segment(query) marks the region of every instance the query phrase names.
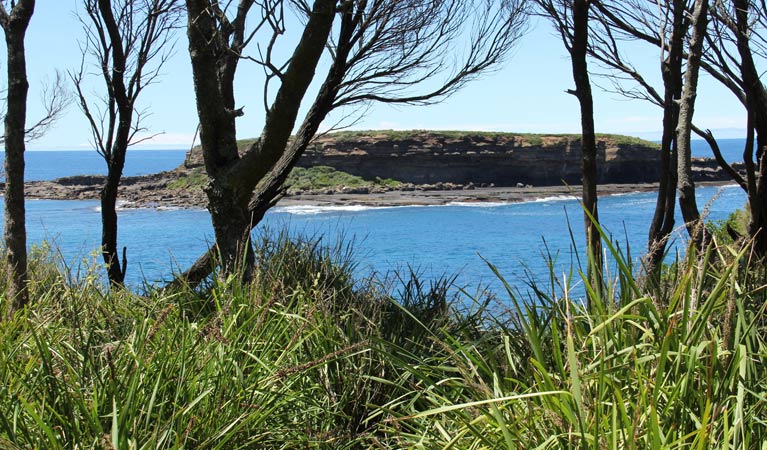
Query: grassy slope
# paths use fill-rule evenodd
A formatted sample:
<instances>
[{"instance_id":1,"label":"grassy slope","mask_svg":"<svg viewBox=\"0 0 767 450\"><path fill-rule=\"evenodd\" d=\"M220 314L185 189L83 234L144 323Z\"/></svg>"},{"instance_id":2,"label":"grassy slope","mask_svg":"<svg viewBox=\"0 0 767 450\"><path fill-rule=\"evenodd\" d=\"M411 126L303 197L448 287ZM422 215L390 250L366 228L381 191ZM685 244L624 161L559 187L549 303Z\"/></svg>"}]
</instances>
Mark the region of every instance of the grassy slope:
<instances>
[{"instance_id":1,"label":"grassy slope","mask_svg":"<svg viewBox=\"0 0 767 450\"><path fill-rule=\"evenodd\" d=\"M0 325L0 445L4 448L425 448L501 448L717 449L758 448L767 438L764 416L767 387L763 270L745 266L747 250L728 246L717 249L724 263L709 255L710 266L693 257L675 264L665 278L666 286L657 294L639 284L625 258L616 252L618 283L609 283L588 310L553 278L541 281L533 298L511 291L504 295L511 309L506 312L459 294L453 299L446 282L427 283L406 274L389 292L350 277L354 262L345 246L328 250L316 241L257 241L259 276L245 289L233 281L213 283L205 292L152 292L142 297L123 292L105 295L93 269L78 282L67 281L43 254L32 258L32 303L26 313Z\"/></svg>"},{"instance_id":2,"label":"grassy slope","mask_svg":"<svg viewBox=\"0 0 767 450\"><path fill-rule=\"evenodd\" d=\"M292 170L286 183L290 186L290 191L314 190L345 187L354 188L371 188L379 186L396 187L402 183L392 179L383 179L367 180L327 166L315 166L310 168L297 167ZM168 189L200 189L209 181L202 168L195 168L168 184Z\"/></svg>"}]
</instances>

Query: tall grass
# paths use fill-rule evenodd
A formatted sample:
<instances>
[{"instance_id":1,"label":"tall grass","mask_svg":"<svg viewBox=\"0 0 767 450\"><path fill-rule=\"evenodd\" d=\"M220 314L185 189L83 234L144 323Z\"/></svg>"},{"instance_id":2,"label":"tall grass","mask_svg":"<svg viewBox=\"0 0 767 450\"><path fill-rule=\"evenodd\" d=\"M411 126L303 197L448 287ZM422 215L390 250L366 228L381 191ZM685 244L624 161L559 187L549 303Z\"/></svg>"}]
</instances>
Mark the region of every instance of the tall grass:
<instances>
[{"instance_id":1,"label":"tall grass","mask_svg":"<svg viewBox=\"0 0 767 450\"><path fill-rule=\"evenodd\" d=\"M722 248L716 258L728 261L724 266L712 264L712 254L686 260L668 281L669 285L662 299L644 294L622 256L611 246L621 273L605 292L590 288L592 307L588 311L581 300L570 298L566 286L557 298L540 293L531 303L507 284L507 293L515 305L510 324L498 322L476 340L459 340L447 335L438 337L450 356L429 366L452 368L449 372L420 367L411 371L419 386L385 406L391 429L396 431L390 445L405 448L548 448L619 449L708 448L724 449L767 448L766 407L767 379L764 319L764 276L755 279L746 265L747 249ZM399 365L413 368L415 355L399 354Z\"/></svg>"},{"instance_id":2,"label":"tall grass","mask_svg":"<svg viewBox=\"0 0 767 450\"><path fill-rule=\"evenodd\" d=\"M198 291L105 294L96 269L79 277L64 276L49 256L37 254L32 271L32 305L0 327L0 448L111 448L115 449L186 448L412 448L436 449L555 448L621 449L702 448L708 449L767 448L767 371L765 367L764 271L749 263L747 247L721 246L701 258L690 256L665 274L665 288L646 292L624 256L610 245L618 270L604 288L591 290L589 310L551 270L550 279L522 291L506 285L512 308L502 312L488 299L472 299L446 279L427 282L407 271L393 284L353 279L354 261L348 247L327 248L317 239L290 240L283 236L256 242L259 274L249 286L218 280Z\"/></svg>"},{"instance_id":3,"label":"tall grass","mask_svg":"<svg viewBox=\"0 0 767 450\"><path fill-rule=\"evenodd\" d=\"M341 246L329 250L317 240L290 241L283 236L276 241L265 239L257 244L260 274L249 287L218 281L198 292L154 293L142 297L124 291L105 294L98 278L83 276L76 282L57 272L55 264L41 256L32 277L46 280L33 289L34 303L23 313L0 325L0 448L228 448L356 448L368 446L378 424L370 416L376 405L387 403L400 371L386 360L379 343L393 341L414 327L409 318L431 313L434 320L442 312L429 306L436 298L427 287L408 288L408 301L416 315L407 314L379 284L354 281L348 250Z\"/></svg>"}]
</instances>

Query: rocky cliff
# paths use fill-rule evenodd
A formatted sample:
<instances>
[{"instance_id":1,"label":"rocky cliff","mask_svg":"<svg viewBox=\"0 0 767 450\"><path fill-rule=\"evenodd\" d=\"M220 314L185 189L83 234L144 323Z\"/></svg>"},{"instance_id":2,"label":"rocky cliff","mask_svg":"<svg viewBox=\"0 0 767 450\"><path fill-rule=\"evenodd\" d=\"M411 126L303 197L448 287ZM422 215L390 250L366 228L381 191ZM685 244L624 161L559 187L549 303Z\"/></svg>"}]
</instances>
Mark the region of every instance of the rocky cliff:
<instances>
[{"instance_id":1,"label":"rocky cliff","mask_svg":"<svg viewBox=\"0 0 767 450\"><path fill-rule=\"evenodd\" d=\"M341 132L319 137L310 145L298 165L304 167L322 165L369 179L388 178L415 184L448 183L503 186L530 185L542 186L580 183L581 142L578 135L541 135L498 133L417 131L367 131L363 132ZM624 136L600 135L598 139L598 155L599 183L633 183L658 181L658 146L650 142ZM200 151L196 148L187 154L186 168L200 167L202 163Z\"/></svg>"}]
</instances>

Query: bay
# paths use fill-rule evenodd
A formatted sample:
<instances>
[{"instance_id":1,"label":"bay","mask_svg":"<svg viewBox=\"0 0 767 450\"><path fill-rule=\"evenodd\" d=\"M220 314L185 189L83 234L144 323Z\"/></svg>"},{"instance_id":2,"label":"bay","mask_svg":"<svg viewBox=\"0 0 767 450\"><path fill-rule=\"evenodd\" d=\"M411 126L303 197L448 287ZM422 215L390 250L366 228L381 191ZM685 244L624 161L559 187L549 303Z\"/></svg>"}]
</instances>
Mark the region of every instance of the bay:
<instances>
[{"instance_id":1,"label":"bay","mask_svg":"<svg viewBox=\"0 0 767 450\"><path fill-rule=\"evenodd\" d=\"M256 233L276 234L286 229L292 234L320 237L326 245L334 245L340 240L351 241L358 261L357 275L382 274L413 268L427 278L458 274L458 283L471 290L485 284L499 293L503 285L494 277L484 260L495 265L512 285L522 287L529 276L545 281L548 273L547 253L556 258L554 273L561 278L577 265L577 255L582 254L582 212L575 196L513 204L459 204L429 207L369 208L361 207L278 207L269 212ZM135 287L169 279L173 273L185 269L213 240L209 216L204 210L135 209L120 211L120 245L128 248L128 283ZM75 273L102 261L97 252L100 236L100 218L97 201L69 201L29 200L27 214L28 240L32 245L47 241L60 252L70 269ZM600 197L601 222L624 250L629 249L634 260L645 251L647 231L655 203L655 192ZM103 173L103 162L95 152L69 151L27 152L27 179L48 179L78 174ZM142 151L129 153L125 175L137 175L172 169L182 162L185 154L184 150ZM709 220L721 220L745 204L745 196L739 188L731 186L723 188L698 188L699 205L708 205ZM732 139L722 144L726 158L742 153L743 140ZM686 243L681 218L677 217L678 230L673 247L681 251ZM704 152L707 148L698 146L696 152Z\"/></svg>"},{"instance_id":2,"label":"bay","mask_svg":"<svg viewBox=\"0 0 767 450\"><path fill-rule=\"evenodd\" d=\"M464 204L424 207L371 208L357 207L278 207L269 212L256 233L277 233L287 229L291 234L321 238L326 245L334 245L341 239L352 242L360 277L374 272L380 274L413 267L427 279L458 274L458 284L472 290L481 285L501 293L502 285L483 260L493 263L512 285L523 288L529 274L540 281L545 281L548 273L547 251L556 258L555 273L560 279L578 265L577 254L583 254L582 210L574 197L509 204ZM128 246L128 282L134 286L169 279L174 271L183 270L201 254L213 239L209 216L205 210L134 209L120 211L120 246ZM98 203L94 201L70 201L34 200L27 204L29 242L50 241L74 270L101 263L95 251L98 247L100 228ZM603 225L622 249L630 251L634 259L644 252L647 231L655 203L655 193L636 193L600 198L600 214ZM723 220L735 209L743 206L746 197L737 186L698 188L699 205L708 205L708 219ZM674 244L681 251L686 243L680 217ZM570 231L575 240L573 248Z\"/></svg>"}]
</instances>

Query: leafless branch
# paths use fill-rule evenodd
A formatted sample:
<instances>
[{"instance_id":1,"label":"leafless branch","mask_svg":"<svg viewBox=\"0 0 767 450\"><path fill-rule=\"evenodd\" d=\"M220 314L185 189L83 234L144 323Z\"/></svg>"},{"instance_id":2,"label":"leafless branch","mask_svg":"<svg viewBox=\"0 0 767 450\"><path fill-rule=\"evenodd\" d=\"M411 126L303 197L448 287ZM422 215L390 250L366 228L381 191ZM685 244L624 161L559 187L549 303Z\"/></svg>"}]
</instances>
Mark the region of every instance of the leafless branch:
<instances>
[{"instance_id":1,"label":"leafless branch","mask_svg":"<svg viewBox=\"0 0 767 450\"><path fill-rule=\"evenodd\" d=\"M75 86L80 107L91 128L93 143L98 152L110 163L114 155L113 151L117 140L125 139L117 133L121 122L128 119L131 132L122 132L130 139L124 144L117 144L124 148L134 143L130 141L142 128L132 121L140 119L139 113L133 119L126 117L126 112L134 110L141 93L146 87L156 82L165 63L176 48L174 31L179 27L182 8L180 0L83 0L84 11L80 17L85 37L81 43L82 60L78 70L69 72L69 76ZM90 67L95 68L104 84L104 95L93 100L85 88ZM86 64L89 59L92 65Z\"/></svg>"},{"instance_id":2,"label":"leafless branch","mask_svg":"<svg viewBox=\"0 0 767 450\"><path fill-rule=\"evenodd\" d=\"M513 44L526 30L527 2L516 0L448 0L429 2L414 0L392 1L376 0L362 3L365 7L358 6L356 21L360 24L352 39L355 49L349 59L347 72L335 102L336 107L362 102L376 101L385 103L426 104L437 102L461 88L469 81L501 61L507 55ZM423 91L423 86L434 82L436 88ZM462 39L466 46L461 48Z\"/></svg>"},{"instance_id":3,"label":"leafless branch","mask_svg":"<svg viewBox=\"0 0 767 450\"><path fill-rule=\"evenodd\" d=\"M25 142L31 142L40 138L46 134L49 129L53 126L72 102L72 97L66 88L61 73L57 71L55 78L52 82L44 84L40 100L43 106L44 110L42 117L37 119L34 124L26 128L25 133ZM5 113L5 98L4 94L0 100L3 105L1 109L3 112L0 119L4 119ZM4 136L0 136L0 145L4 145Z\"/></svg>"}]
</instances>

